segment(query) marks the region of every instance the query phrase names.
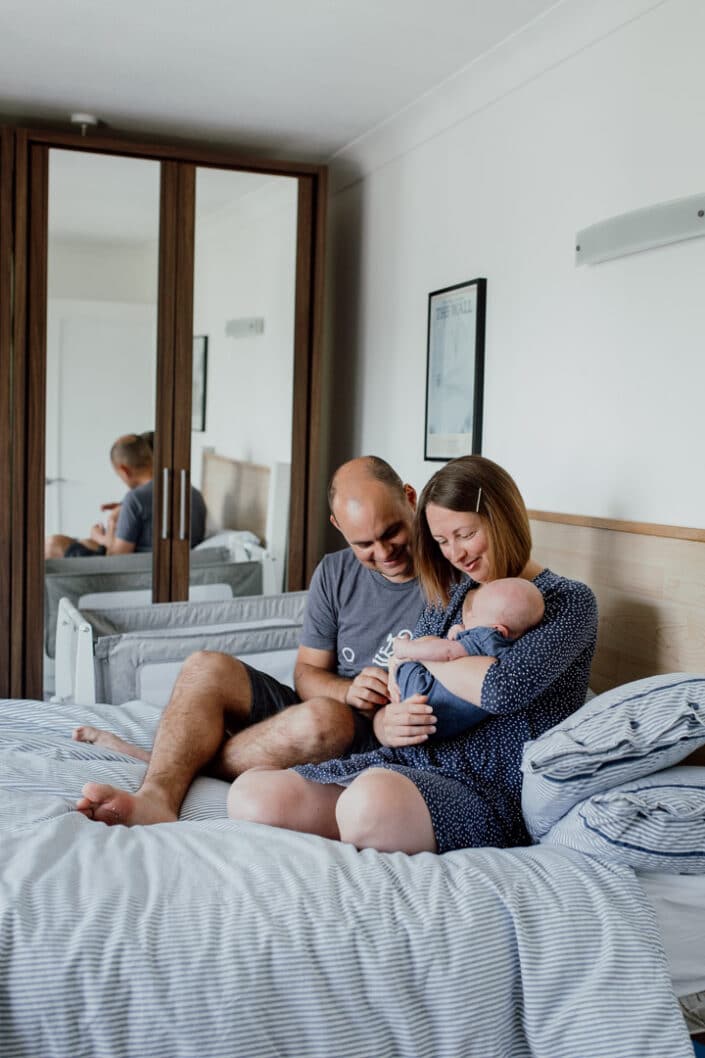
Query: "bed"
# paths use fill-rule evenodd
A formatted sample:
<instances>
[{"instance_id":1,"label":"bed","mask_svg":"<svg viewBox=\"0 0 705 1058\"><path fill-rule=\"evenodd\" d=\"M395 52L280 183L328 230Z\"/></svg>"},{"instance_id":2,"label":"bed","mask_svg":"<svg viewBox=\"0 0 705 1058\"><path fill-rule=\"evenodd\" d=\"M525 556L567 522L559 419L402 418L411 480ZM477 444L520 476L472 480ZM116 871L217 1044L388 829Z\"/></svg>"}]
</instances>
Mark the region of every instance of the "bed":
<instances>
[{"instance_id":1,"label":"bed","mask_svg":"<svg viewBox=\"0 0 705 1058\"><path fill-rule=\"evenodd\" d=\"M145 765L113 750L72 741L71 730L78 723L110 728L130 742L149 748L161 709L138 700L117 706L0 701L0 1052L4 1058L194 1058L526 1058L693 1058L692 1037L704 1022L705 962L705 769L692 754L705 752L705 679L694 665L669 664L693 647L690 633L668 639L668 668L649 651L661 674L631 673L630 682L615 680L570 719L525 747L525 815L537 843L529 848L462 850L441 856L380 853L223 818L227 784L203 776L194 783L177 823L135 829L98 827L72 810L79 788L88 778L137 789ZM702 626L704 569L700 552L679 567L691 601L675 601L666 581L656 603L697 637ZM627 841L610 814L616 812L623 829L625 810L647 837ZM621 647L602 638L601 649L619 653ZM661 810L670 790L676 807Z\"/></svg>"}]
</instances>

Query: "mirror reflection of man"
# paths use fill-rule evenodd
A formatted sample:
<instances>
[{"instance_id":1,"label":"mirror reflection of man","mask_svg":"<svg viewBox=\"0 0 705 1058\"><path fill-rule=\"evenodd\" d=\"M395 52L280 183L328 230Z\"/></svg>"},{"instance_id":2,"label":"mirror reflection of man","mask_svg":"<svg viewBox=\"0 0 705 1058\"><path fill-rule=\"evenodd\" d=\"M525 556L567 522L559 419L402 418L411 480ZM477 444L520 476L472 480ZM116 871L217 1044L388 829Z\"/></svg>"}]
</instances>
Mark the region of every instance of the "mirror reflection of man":
<instances>
[{"instance_id":1,"label":"mirror reflection of man","mask_svg":"<svg viewBox=\"0 0 705 1058\"><path fill-rule=\"evenodd\" d=\"M101 509L108 512L105 524L97 523L92 526L88 538L80 540L56 533L46 540L45 558L78 557L126 554L134 552L150 552L152 548L153 498L153 451L149 440L153 435L127 434L117 439L111 448L110 458L113 469L129 490L120 504L104 504ZM205 533L206 510L203 498L198 490L191 487L191 546L195 546L203 540Z\"/></svg>"}]
</instances>

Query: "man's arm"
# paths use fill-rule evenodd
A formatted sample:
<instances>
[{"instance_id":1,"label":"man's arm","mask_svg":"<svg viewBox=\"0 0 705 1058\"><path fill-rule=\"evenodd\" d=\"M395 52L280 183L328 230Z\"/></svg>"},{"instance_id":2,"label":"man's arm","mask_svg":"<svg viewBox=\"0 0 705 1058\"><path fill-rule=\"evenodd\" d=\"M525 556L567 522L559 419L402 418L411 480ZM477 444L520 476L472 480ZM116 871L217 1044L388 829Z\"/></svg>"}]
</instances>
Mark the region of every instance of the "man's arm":
<instances>
[{"instance_id":1,"label":"man's arm","mask_svg":"<svg viewBox=\"0 0 705 1058\"><path fill-rule=\"evenodd\" d=\"M120 510L120 504L112 506L105 526L97 522L92 528L90 534L90 539L96 543L105 547L107 555L127 554L135 551L136 545L133 541L123 540L115 534Z\"/></svg>"},{"instance_id":2,"label":"man's arm","mask_svg":"<svg viewBox=\"0 0 705 1058\"><path fill-rule=\"evenodd\" d=\"M384 669L376 667L367 667L352 680L339 676L335 671L335 652L300 646L298 651L294 674L295 687L300 699L304 701L314 697L328 697L349 705L366 714L371 714L380 706L385 705L389 700L387 689L388 674Z\"/></svg>"}]
</instances>

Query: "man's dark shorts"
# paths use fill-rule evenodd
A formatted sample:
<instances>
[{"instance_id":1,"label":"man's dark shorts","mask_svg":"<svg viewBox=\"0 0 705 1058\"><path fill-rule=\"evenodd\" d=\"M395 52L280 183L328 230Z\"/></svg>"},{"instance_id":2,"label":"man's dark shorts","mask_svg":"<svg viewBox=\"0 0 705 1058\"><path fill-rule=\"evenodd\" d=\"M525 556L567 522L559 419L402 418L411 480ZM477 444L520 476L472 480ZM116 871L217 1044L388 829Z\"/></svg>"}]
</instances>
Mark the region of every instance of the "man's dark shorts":
<instances>
[{"instance_id":1,"label":"man's dark shorts","mask_svg":"<svg viewBox=\"0 0 705 1058\"><path fill-rule=\"evenodd\" d=\"M268 674L245 665L250 679L252 698L251 722L256 723L279 713L290 706L301 702L293 688L283 684ZM352 744L348 750L348 754L367 752L379 748L380 744L373 732L372 722L355 709L351 709L355 726L355 732Z\"/></svg>"},{"instance_id":2,"label":"man's dark shorts","mask_svg":"<svg viewBox=\"0 0 705 1058\"><path fill-rule=\"evenodd\" d=\"M87 547L78 540L73 540L67 547L64 553L64 557L68 558L73 557L89 557L104 556L106 553L106 548L101 545L94 549Z\"/></svg>"}]
</instances>

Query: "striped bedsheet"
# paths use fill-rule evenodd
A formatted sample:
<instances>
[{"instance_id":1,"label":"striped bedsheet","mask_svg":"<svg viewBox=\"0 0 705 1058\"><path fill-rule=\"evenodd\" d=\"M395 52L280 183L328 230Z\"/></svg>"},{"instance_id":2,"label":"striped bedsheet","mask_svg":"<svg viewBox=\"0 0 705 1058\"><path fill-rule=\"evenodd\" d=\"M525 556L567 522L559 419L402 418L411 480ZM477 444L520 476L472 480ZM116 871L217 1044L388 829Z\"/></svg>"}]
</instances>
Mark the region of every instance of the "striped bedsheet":
<instances>
[{"instance_id":1,"label":"striped bedsheet","mask_svg":"<svg viewBox=\"0 0 705 1058\"><path fill-rule=\"evenodd\" d=\"M673 993L655 919L631 870L564 849L470 850L438 856L358 852L349 845L223 819L227 785L199 778L188 796L181 823L129 829L94 824L71 809L88 777L137 788L144 766L119 754L70 741L75 723L106 725L148 747L159 714L141 703L91 708L0 701L0 1055L4 1058L503 1058L692 1058L692 1048Z\"/></svg>"}]
</instances>

